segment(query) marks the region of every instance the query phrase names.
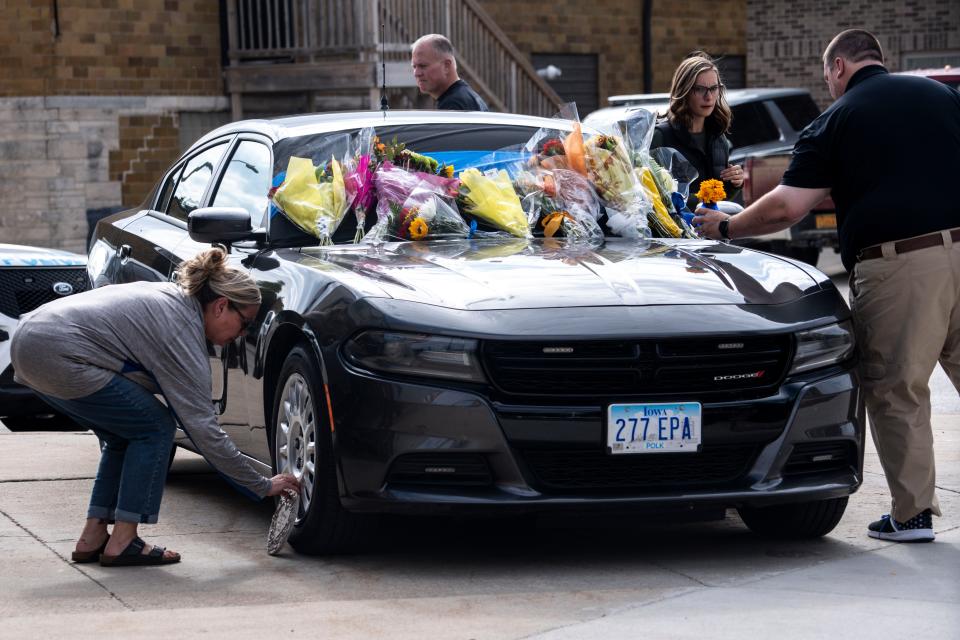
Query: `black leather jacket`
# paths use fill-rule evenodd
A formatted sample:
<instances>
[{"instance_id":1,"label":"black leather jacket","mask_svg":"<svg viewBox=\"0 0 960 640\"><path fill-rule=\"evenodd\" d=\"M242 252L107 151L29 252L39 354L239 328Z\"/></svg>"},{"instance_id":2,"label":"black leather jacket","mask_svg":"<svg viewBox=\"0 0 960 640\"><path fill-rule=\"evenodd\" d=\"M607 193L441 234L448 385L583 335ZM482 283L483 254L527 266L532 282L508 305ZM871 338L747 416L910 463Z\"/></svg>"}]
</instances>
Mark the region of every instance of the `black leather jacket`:
<instances>
[{"instance_id":1,"label":"black leather jacket","mask_svg":"<svg viewBox=\"0 0 960 640\"><path fill-rule=\"evenodd\" d=\"M691 163L698 173L698 177L690 186L690 196L687 204L693 211L699 202L693 195L698 191L700 182L704 179L720 179L720 172L728 166L730 151L732 146L728 138L721 133L711 130L710 121L706 122L706 148L709 153L709 158L694 142L689 132L679 124L673 124L667 119L656 125L650 148L668 147L676 149ZM727 200L734 200L739 194L740 188L734 186L728 181L723 181Z\"/></svg>"}]
</instances>

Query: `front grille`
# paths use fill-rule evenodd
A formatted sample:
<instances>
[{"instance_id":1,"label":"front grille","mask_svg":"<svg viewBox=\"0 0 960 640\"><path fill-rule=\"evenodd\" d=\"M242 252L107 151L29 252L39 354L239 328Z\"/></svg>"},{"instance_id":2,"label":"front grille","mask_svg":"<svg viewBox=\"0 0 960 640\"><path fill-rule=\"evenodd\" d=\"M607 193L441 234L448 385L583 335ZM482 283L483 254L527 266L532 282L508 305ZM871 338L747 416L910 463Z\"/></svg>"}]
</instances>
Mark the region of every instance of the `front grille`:
<instances>
[{"instance_id":1,"label":"front grille","mask_svg":"<svg viewBox=\"0 0 960 640\"><path fill-rule=\"evenodd\" d=\"M50 301L63 297L53 290L56 283L67 283L75 294L88 289L88 279L85 266L51 268L41 267L0 269L0 313L16 319Z\"/></svg>"},{"instance_id":2,"label":"front grille","mask_svg":"<svg viewBox=\"0 0 960 640\"><path fill-rule=\"evenodd\" d=\"M451 453L418 453L401 455L392 464L387 476L387 484L446 486L487 486L492 484L492 475L484 456L477 454Z\"/></svg>"},{"instance_id":3,"label":"front grille","mask_svg":"<svg viewBox=\"0 0 960 640\"><path fill-rule=\"evenodd\" d=\"M556 342L526 342L492 341L483 343L483 357L490 379L498 390L509 395L571 397L625 396L652 393L683 393L719 391L727 392L773 387L782 378L791 354L792 342L790 335L772 336L719 336L707 338L626 341Z\"/></svg>"},{"instance_id":4,"label":"front grille","mask_svg":"<svg viewBox=\"0 0 960 640\"><path fill-rule=\"evenodd\" d=\"M857 467L856 450L854 443L847 441L826 441L824 442L810 442L795 444L783 470L783 476L789 476L843 470Z\"/></svg>"},{"instance_id":5,"label":"front grille","mask_svg":"<svg viewBox=\"0 0 960 640\"><path fill-rule=\"evenodd\" d=\"M658 492L691 487L704 488L717 487L734 483L746 474L758 454L759 444L743 444L704 445L698 453L671 453L610 455L596 448L522 449L520 454L541 490L630 490L635 493Z\"/></svg>"}]
</instances>

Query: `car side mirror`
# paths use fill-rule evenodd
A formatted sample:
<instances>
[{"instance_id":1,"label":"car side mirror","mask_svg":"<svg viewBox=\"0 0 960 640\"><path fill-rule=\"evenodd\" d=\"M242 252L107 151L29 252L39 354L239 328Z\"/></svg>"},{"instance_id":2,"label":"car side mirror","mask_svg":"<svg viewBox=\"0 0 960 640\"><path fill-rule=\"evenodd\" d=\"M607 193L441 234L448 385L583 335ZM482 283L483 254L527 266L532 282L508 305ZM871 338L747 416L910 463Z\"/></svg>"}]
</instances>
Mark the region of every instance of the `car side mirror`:
<instances>
[{"instance_id":1,"label":"car side mirror","mask_svg":"<svg viewBox=\"0 0 960 640\"><path fill-rule=\"evenodd\" d=\"M203 243L216 243L229 244L237 241L258 239L260 234L252 228L250 213L246 209L235 207L208 207L196 209L188 215L188 234L195 241Z\"/></svg>"}]
</instances>

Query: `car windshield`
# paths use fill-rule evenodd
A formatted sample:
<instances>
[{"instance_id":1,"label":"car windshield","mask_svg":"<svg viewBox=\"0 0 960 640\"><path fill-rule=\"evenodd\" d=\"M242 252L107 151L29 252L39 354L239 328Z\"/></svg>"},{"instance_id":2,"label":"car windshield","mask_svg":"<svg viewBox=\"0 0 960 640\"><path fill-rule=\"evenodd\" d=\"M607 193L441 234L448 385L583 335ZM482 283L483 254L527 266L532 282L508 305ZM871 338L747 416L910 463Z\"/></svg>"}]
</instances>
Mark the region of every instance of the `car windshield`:
<instances>
[{"instance_id":1,"label":"car windshield","mask_svg":"<svg viewBox=\"0 0 960 640\"><path fill-rule=\"evenodd\" d=\"M275 196L289 179L289 172L296 166L311 166L319 186L333 179L332 159L344 173L349 189L350 161L363 155L363 134L374 135L378 142L398 148L402 147L433 159L441 166L451 166L459 176L464 169L473 168L485 172L520 162L525 157L524 146L542 129L515 125L472 123L438 123L399 125L377 127L372 130L352 130L285 138L274 144L274 176L271 194ZM285 207L276 205L284 199L275 197L269 212L268 232L272 245L299 246L316 244L318 240L306 225L298 224L293 211L297 206L288 196ZM360 236L349 214L330 234L331 241L336 244L352 242ZM369 231L378 218L372 213L364 221L365 231ZM569 129L570 123L558 121L558 134Z\"/></svg>"}]
</instances>

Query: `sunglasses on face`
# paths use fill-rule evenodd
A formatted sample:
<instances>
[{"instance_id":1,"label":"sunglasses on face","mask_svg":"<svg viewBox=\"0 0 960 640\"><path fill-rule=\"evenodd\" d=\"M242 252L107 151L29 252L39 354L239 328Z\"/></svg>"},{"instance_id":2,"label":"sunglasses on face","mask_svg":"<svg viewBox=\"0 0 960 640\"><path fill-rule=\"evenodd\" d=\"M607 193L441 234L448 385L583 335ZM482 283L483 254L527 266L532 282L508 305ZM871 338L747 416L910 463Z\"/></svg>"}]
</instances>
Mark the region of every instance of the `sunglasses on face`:
<instances>
[{"instance_id":1,"label":"sunglasses on face","mask_svg":"<svg viewBox=\"0 0 960 640\"><path fill-rule=\"evenodd\" d=\"M227 303L230 308L240 317L241 321L241 333L246 332L254 320L256 318L249 319L242 313L238 306L233 303L232 301L228 300Z\"/></svg>"},{"instance_id":2,"label":"sunglasses on face","mask_svg":"<svg viewBox=\"0 0 960 640\"><path fill-rule=\"evenodd\" d=\"M716 84L711 86L695 85L692 88L692 93L699 97L706 97L708 94L713 95L717 95L723 86L722 84Z\"/></svg>"}]
</instances>

